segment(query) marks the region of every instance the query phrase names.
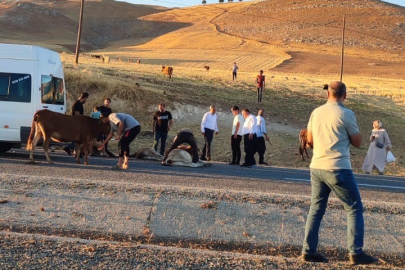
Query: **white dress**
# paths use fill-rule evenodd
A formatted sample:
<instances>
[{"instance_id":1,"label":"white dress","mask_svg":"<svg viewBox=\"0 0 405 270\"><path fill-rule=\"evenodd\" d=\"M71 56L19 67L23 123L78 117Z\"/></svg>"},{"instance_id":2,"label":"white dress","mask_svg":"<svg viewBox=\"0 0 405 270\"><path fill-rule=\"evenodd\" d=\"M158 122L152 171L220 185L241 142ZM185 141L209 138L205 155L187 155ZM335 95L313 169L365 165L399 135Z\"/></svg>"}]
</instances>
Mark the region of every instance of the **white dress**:
<instances>
[{"instance_id":1,"label":"white dress","mask_svg":"<svg viewBox=\"0 0 405 270\"><path fill-rule=\"evenodd\" d=\"M387 147L391 147L391 142L388 135L387 131L381 128L379 129L373 129L370 136L370 145L365 159L362 168L364 171L370 173L375 165L379 172L383 172L385 167L387 150L386 151ZM382 143L384 148L379 148L376 146L377 142ZM373 136L375 136L375 141L371 141Z\"/></svg>"}]
</instances>

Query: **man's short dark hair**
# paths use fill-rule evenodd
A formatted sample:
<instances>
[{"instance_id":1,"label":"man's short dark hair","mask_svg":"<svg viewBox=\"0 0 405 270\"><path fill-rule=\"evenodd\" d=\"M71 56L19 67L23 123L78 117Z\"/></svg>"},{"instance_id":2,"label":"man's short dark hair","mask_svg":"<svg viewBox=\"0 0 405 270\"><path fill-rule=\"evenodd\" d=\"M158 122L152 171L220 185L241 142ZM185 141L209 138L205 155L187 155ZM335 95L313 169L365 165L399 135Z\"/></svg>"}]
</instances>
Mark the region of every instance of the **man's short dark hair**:
<instances>
[{"instance_id":1,"label":"man's short dark hair","mask_svg":"<svg viewBox=\"0 0 405 270\"><path fill-rule=\"evenodd\" d=\"M87 92L83 92L80 97L80 99L87 98L89 97L89 93Z\"/></svg>"},{"instance_id":2,"label":"man's short dark hair","mask_svg":"<svg viewBox=\"0 0 405 270\"><path fill-rule=\"evenodd\" d=\"M112 99L108 98L103 99L106 100L110 103L111 103L111 100Z\"/></svg>"},{"instance_id":3,"label":"man's short dark hair","mask_svg":"<svg viewBox=\"0 0 405 270\"><path fill-rule=\"evenodd\" d=\"M234 112L235 110L239 111L239 107L235 105L236 106L234 106L231 108Z\"/></svg>"},{"instance_id":4,"label":"man's short dark hair","mask_svg":"<svg viewBox=\"0 0 405 270\"><path fill-rule=\"evenodd\" d=\"M250 110L246 108L242 110L250 114Z\"/></svg>"},{"instance_id":5,"label":"man's short dark hair","mask_svg":"<svg viewBox=\"0 0 405 270\"><path fill-rule=\"evenodd\" d=\"M343 82L335 81L333 82L331 82L328 86L328 90L332 95L332 96L336 98L340 98L344 96L346 93L346 86Z\"/></svg>"}]
</instances>

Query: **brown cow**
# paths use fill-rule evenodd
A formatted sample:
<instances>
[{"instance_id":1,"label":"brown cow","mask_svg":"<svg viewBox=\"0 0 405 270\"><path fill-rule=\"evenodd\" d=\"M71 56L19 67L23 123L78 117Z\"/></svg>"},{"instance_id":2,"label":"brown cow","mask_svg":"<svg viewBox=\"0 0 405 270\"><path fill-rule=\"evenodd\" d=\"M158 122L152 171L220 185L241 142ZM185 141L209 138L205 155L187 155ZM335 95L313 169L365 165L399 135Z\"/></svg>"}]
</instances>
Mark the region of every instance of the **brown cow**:
<instances>
[{"instance_id":1,"label":"brown cow","mask_svg":"<svg viewBox=\"0 0 405 270\"><path fill-rule=\"evenodd\" d=\"M204 66L204 67L206 70L208 72L210 68L209 66Z\"/></svg>"},{"instance_id":2,"label":"brown cow","mask_svg":"<svg viewBox=\"0 0 405 270\"><path fill-rule=\"evenodd\" d=\"M76 142L76 153L81 153L82 147L84 147L85 159L85 164L88 164L89 143L100 134L108 135L110 132L110 124L104 124L101 120L82 115L71 116L47 110L39 110L34 115L31 130L27 145L27 150L30 151L30 162L34 163L33 153L36 146L41 137L44 137L43 148L48 162L52 164L48 151L50 140L58 142ZM76 155L77 163L80 163L80 155Z\"/></svg>"},{"instance_id":3,"label":"brown cow","mask_svg":"<svg viewBox=\"0 0 405 270\"><path fill-rule=\"evenodd\" d=\"M310 146L308 143L307 136L307 129L304 129L300 131L299 136L299 152L303 161L305 160L304 155L304 151L308 158L310 158L307 152L307 148L311 147Z\"/></svg>"},{"instance_id":4,"label":"brown cow","mask_svg":"<svg viewBox=\"0 0 405 270\"><path fill-rule=\"evenodd\" d=\"M162 71L164 74L164 76L168 75L169 81L172 80L173 82L172 77L173 71L173 67L167 66L162 66Z\"/></svg>"}]
</instances>

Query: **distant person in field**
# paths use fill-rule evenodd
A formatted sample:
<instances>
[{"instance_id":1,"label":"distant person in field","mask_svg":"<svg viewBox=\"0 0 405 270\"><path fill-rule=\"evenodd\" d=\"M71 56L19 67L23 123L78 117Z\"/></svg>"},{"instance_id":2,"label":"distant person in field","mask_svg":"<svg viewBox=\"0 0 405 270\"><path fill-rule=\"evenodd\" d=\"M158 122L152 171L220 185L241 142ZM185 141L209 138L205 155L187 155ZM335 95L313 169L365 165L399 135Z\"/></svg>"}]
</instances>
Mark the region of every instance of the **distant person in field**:
<instances>
[{"instance_id":1,"label":"distant person in field","mask_svg":"<svg viewBox=\"0 0 405 270\"><path fill-rule=\"evenodd\" d=\"M128 169L129 163L130 148L130 144L136 137L139 133L141 129L139 122L135 118L130 115L122 113L113 113L106 117L103 114L101 118L104 123L110 123L111 129L110 133L102 144L99 148L99 150L102 150L108 142L114 135L116 131L117 133L114 139L119 140L118 146L119 154L118 164L112 169Z\"/></svg>"},{"instance_id":2,"label":"distant person in field","mask_svg":"<svg viewBox=\"0 0 405 270\"><path fill-rule=\"evenodd\" d=\"M370 136L370 145L365 159L362 168L366 174L372 173L373 167L376 167L380 175L384 175L383 174L385 167L387 152L392 147L390 139L386 130L382 128L382 122L376 119L373 123L373 129Z\"/></svg>"},{"instance_id":3,"label":"distant person in field","mask_svg":"<svg viewBox=\"0 0 405 270\"><path fill-rule=\"evenodd\" d=\"M234 105L231 109L232 113L234 117L233 122L231 139L232 159L232 161L228 164L231 165L238 165L240 164L241 156L241 151L240 146L242 138L242 128L244 124L244 120L243 116L239 113L239 107Z\"/></svg>"},{"instance_id":4,"label":"distant person in field","mask_svg":"<svg viewBox=\"0 0 405 270\"><path fill-rule=\"evenodd\" d=\"M235 61L234 64L232 68L233 80L237 79L238 66L237 65Z\"/></svg>"},{"instance_id":5,"label":"distant person in field","mask_svg":"<svg viewBox=\"0 0 405 270\"><path fill-rule=\"evenodd\" d=\"M109 98L105 98L102 106L100 106L100 111L103 116L107 117L112 113L111 104L111 99ZM105 154L106 152L108 157L115 157L115 155L111 152L108 149L108 143L106 143L103 152L104 150ZM107 136L103 135L103 140L105 140Z\"/></svg>"},{"instance_id":6,"label":"distant person in field","mask_svg":"<svg viewBox=\"0 0 405 270\"><path fill-rule=\"evenodd\" d=\"M270 165L264 161L264 154L266 150L266 141L270 142L267 134L265 121L264 116L264 110L260 109L256 118L257 120L257 128L256 132L257 138L256 147L256 151L259 155L259 164L264 165Z\"/></svg>"},{"instance_id":7,"label":"distant person in field","mask_svg":"<svg viewBox=\"0 0 405 270\"><path fill-rule=\"evenodd\" d=\"M214 132L217 136L218 132L217 119L216 111L216 107L212 105L210 107L210 111L205 113L202 120L201 125L201 132L205 139L205 145L204 145L202 154L200 159L204 161L210 161L211 159L211 144L214 136Z\"/></svg>"},{"instance_id":8,"label":"distant person in field","mask_svg":"<svg viewBox=\"0 0 405 270\"><path fill-rule=\"evenodd\" d=\"M336 81L328 85L327 102L314 110L311 114L307 127L307 137L308 143L313 149L313 157L310 165L311 185L311 199L310 208L306 219L305 234L303 244L301 260L305 262L328 262L327 258L317 252L320 225L326 210L330 193L333 192L342 203L347 214L347 245L349 253L349 261L351 265L376 263L378 259L366 254L363 250L364 240L364 228L363 205L358 187L352 170L350 156L350 144L359 149L362 143L362 138L354 112L342 105L346 98L346 87L344 83Z\"/></svg>"},{"instance_id":9,"label":"distant person in field","mask_svg":"<svg viewBox=\"0 0 405 270\"><path fill-rule=\"evenodd\" d=\"M84 91L72 106L71 115L84 115L84 109L83 104L85 104L89 97L89 93ZM69 155L71 155L75 147L75 143L73 142L72 141L69 145L63 148L65 152Z\"/></svg>"},{"instance_id":10,"label":"distant person in field","mask_svg":"<svg viewBox=\"0 0 405 270\"><path fill-rule=\"evenodd\" d=\"M262 94L265 87L265 76L263 74L263 70L260 70L259 75L258 74L256 78L257 90L257 98L258 104L261 104L262 100Z\"/></svg>"},{"instance_id":11,"label":"distant person in field","mask_svg":"<svg viewBox=\"0 0 405 270\"><path fill-rule=\"evenodd\" d=\"M166 110L166 105L163 103L159 103L158 108L159 110L154 113L152 124L152 132L154 136L154 141L153 146L156 152L158 147L158 145L160 140L160 155L164 155L167 137L172 125L172 116L170 112Z\"/></svg>"}]
</instances>

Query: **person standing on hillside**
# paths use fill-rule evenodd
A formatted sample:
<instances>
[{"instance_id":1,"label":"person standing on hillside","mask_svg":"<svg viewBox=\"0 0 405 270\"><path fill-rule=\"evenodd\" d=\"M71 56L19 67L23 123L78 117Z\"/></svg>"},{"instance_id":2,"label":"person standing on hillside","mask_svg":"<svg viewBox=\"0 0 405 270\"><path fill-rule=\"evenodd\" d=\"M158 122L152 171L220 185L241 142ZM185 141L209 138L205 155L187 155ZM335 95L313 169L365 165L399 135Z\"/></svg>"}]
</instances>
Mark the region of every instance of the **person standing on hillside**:
<instances>
[{"instance_id":1,"label":"person standing on hillside","mask_svg":"<svg viewBox=\"0 0 405 270\"><path fill-rule=\"evenodd\" d=\"M89 93L84 91L72 106L71 115L75 116L76 115L84 115L84 109L83 104L85 104L89 97ZM73 149L75 148L75 144L76 143L72 142L70 144L63 148L65 152L69 155L72 155Z\"/></svg>"},{"instance_id":2,"label":"person standing on hillside","mask_svg":"<svg viewBox=\"0 0 405 270\"><path fill-rule=\"evenodd\" d=\"M258 104L261 104L262 100L262 94L265 87L265 76L263 74L263 70L260 70L259 75L258 74L256 78L257 90L257 98Z\"/></svg>"},{"instance_id":3,"label":"person standing on hillside","mask_svg":"<svg viewBox=\"0 0 405 270\"><path fill-rule=\"evenodd\" d=\"M239 112L239 107L234 105L231 109L232 113L234 116L232 130L231 141L232 157L232 161L228 164L231 165L238 165L240 164L241 156L241 152L240 145L242 138L242 127L244 123L244 119L242 115Z\"/></svg>"},{"instance_id":4,"label":"person standing on hillside","mask_svg":"<svg viewBox=\"0 0 405 270\"><path fill-rule=\"evenodd\" d=\"M205 113L202 120L201 125L201 132L205 139L205 143L204 145L202 154L200 159L204 161L210 161L211 159L211 145L214 135L214 131L217 136L218 132L217 119L216 110L215 106L211 105L210 107L210 111Z\"/></svg>"},{"instance_id":5,"label":"person standing on hillside","mask_svg":"<svg viewBox=\"0 0 405 270\"><path fill-rule=\"evenodd\" d=\"M237 79L237 75L238 67L235 61L234 64L232 68L233 80Z\"/></svg>"},{"instance_id":6,"label":"person standing on hillside","mask_svg":"<svg viewBox=\"0 0 405 270\"><path fill-rule=\"evenodd\" d=\"M242 110L242 114L245 120L242 128L242 132L244 140L245 162L240 166L247 167L252 167L256 165L256 161L255 160L254 155L256 151L256 144L257 134L256 136L257 128L257 121L256 117L253 116L247 108L246 108Z\"/></svg>"},{"instance_id":7,"label":"person standing on hillside","mask_svg":"<svg viewBox=\"0 0 405 270\"><path fill-rule=\"evenodd\" d=\"M166 105L163 103L159 103L158 108L160 109L154 114L152 124L152 132L154 136L154 141L153 146L156 152L158 146L159 140L161 141L160 152L161 155L164 155L167 137L172 125L172 116L170 112L166 110Z\"/></svg>"},{"instance_id":8,"label":"person standing on hillside","mask_svg":"<svg viewBox=\"0 0 405 270\"><path fill-rule=\"evenodd\" d=\"M118 164L112 169L128 169L129 164L130 144L136 137L139 133L141 131L141 127L139 123L135 118L130 115L122 113L111 113L108 117L102 116L101 120L105 123L110 123L111 129L110 133L107 137L105 141L100 145L99 150L102 150L108 142L114 135L116 131L117 133L115 139L119 141L118 145L119 155Z\"/></svg>"},{"instance_id":9,"label":"person standing on hillside","mask_svg":"<svg viewBox=\"0 0 405 270\"><path fill-rule=\"evenodd\" d=\"M259 164L264 165L270 165L264 161L264 154L266 150L266 146L265 141L269 141L269 138L267 134L265 121L264 116L264 110L260 109L256 118L257 120L257 133L256 151L259 155Z\"/></svg>"},{"instance_id":10,"label":"person standing on hillside","mask_svg":"<svg viewBox=\"0 0 405 270\"><path fill-rule=\"evenodd\" d=\"M327 258L317 252L320 225L325 212L331 190L341 201L347 214L347 242L350 264L354 265L361 264L370 264L378 261L378 259L366 254L363 250L364 238L364 227L363 206L359 190L352 171L350 156L350 144L359 149L362 139L354 112L344 107L343 103L346 98L346 87L344 83L335 81L328 86L327 103L315 109L311 115L307 127L307 135L308 143L313 150L313 157L310 165L311 183L311 203L306 222L301 260L311 262L328 262Z\"/></svg>"},{"instance_id":11,"label":"person standing on hillside","mask_svg":"<svg viewBox=\"0 0 405 270\"><path fill-rule=\"evenodd\" d=\"M112 110L110 106L111 104L111 99L107 98L104 99L104 103L101 107L100 105L100 111L102 116L108 117L112 112ZM108 143L106 143L104 149L104 150L108 157L115 157L115 155L111 152L108 149ZM106 138L105 134L104 136L103 134L103 140L107 139Z\"/></svg>"}]
</instances>

